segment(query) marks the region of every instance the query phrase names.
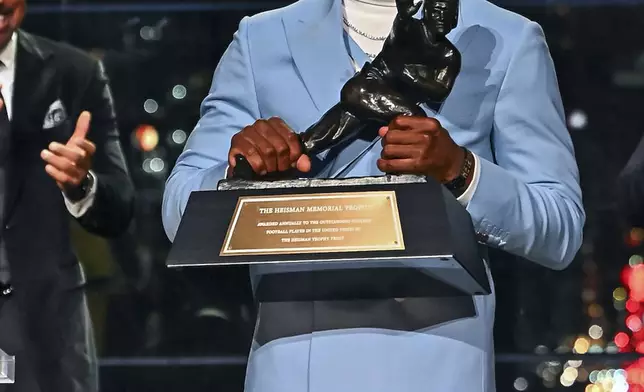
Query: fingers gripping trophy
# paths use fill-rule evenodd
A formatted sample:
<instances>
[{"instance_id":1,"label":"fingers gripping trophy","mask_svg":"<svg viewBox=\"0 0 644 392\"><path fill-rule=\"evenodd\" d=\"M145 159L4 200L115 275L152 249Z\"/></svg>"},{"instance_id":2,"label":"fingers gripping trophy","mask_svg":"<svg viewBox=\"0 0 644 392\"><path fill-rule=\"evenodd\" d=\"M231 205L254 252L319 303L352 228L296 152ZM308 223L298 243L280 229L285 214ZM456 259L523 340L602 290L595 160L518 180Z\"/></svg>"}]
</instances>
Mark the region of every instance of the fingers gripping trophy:
<instances>
[{"instance_id":1,"label":"fingers gripping trophy","mask_svg":"<svg viewBox=\"0 0 644 392\"><path fill-rule=\"evenodd\" d=\"M457 25L459 0L427 0L418 3L413 0L397 0L397 14L392 29L380 53L372 62L368 63L345 84L340 93L340 101L323 115L319 121L297 136L300 145L299 154L292 154L291 159L296 163L300 155L311 156L356 138L365 130L385 126L399 116L427 117L420 104L426 104L431 107L440 107L450 93L461 68L461 56L459 50L445 37ZM232 179L252 180L285 179L284 173L256 173L244 155L236 154Z\"/></svg>"}]
</instances>

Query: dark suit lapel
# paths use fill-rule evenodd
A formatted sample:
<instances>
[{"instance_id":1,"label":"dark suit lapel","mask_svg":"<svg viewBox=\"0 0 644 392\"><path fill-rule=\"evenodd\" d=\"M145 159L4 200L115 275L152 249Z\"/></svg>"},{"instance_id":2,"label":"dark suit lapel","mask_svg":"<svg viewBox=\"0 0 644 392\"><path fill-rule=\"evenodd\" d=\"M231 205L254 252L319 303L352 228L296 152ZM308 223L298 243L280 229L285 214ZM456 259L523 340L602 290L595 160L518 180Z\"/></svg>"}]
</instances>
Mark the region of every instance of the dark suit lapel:
<instances>
[{"instance_id":1,"label":"dark suit lapel","mask_svg":"<svg viewBox=\"0 0 644 392\"><path fill-rule=\"evenodd\" d=\"M42 130L42 125L47 109L47 94L50 90L55 74L55 70L50 61L52 53L39 45L36 38L25 32L19 31L15 74L13 104L13 112L11 122L11 157L9 165L6 191L5 219L9 219L21 191L25 176L21 174L24 163L25 155L23 150L26 145L24 141Z\"/></svg>"},{"instance_id":2,"label":"dark suit lapel","mask_svg":"<svg viewBox=\"0 0 644 392\"><path fill-rule=\"evenodd\" d=\"M338 0L301 0L304 4L295 12L287 13L283 18L289 48L298 71L315 105L321 114L339 101L341 88L346 81L356 73L351 63L343 37L342 14L342 2Z\"/></svg>"}]
</instances>

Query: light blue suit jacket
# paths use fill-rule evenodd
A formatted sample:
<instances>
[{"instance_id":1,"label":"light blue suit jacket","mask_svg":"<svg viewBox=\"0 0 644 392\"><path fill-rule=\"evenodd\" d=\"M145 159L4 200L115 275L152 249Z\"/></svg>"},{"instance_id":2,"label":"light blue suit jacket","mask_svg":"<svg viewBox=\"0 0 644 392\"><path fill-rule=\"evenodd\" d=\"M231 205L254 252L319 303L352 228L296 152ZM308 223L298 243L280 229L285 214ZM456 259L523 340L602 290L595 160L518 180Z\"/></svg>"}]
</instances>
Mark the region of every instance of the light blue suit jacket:
<instances>
[{"instance_id":1,"label":"light blue suit jacket","mask_svg":"<svg viewBox=\"0 0 644 392\"><path fill-rule=\"evenodd\" d=\"M541 28L535 23L483 0L462 0L458 26L448 37L462 53L463 67L452 92L436 117L458 144L466 146L480 157L481 173L477 189L467 207L475 227L488 244L556 270L568 266L580 246L585 218L572 142L568 132L553 65ZM261 304L255 343L248 364L246 392L337 392L494 391L494 369L492 331L494 316L494 294L472 298L474 306L472 314L440 319L444 311L434 300L415 299L380 301ZM231 137L259 118L282 117L294 130L303 131L338 101L341 87L354 73L347 46L361 65L368 59L343 32L340 0L301 0L290 6L243 19L214 75L211 91L202 106L202 116L167 182L163 204L163 223L169 238L173 239L191 191L213 189L224 176ZM349 177L381 175L376 166L382 145L358 140L336 154L321 155L326 166L324 175ZM346 166L356 156L362 156L354 165Z\"/></svg>"}]
</instances>

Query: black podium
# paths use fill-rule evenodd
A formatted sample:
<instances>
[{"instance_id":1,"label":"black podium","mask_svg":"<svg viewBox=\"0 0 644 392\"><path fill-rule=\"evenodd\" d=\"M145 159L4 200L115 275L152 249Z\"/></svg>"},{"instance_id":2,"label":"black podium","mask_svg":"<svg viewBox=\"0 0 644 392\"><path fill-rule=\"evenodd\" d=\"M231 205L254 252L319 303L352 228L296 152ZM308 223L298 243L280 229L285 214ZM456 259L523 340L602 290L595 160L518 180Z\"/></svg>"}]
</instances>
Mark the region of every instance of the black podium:
<instances>
[{"instance_id":1,"label":"black podium","mask_svg":"<svg viewBox=\"0 0 644 392\"><path fill-rule=\"evenodd\" d=\"M168 258L168 267L218 267L248 265L258 278L254 283L255 298L261 302L372 299L490 294L490 288L483 257L484 248L478 244L469 214L445 188L433 180L415 176L385 176L334 180L326 179L304 179L268 182L234 180L220 181L217 191L192 192Z\"/></svg>"}]
</instances>

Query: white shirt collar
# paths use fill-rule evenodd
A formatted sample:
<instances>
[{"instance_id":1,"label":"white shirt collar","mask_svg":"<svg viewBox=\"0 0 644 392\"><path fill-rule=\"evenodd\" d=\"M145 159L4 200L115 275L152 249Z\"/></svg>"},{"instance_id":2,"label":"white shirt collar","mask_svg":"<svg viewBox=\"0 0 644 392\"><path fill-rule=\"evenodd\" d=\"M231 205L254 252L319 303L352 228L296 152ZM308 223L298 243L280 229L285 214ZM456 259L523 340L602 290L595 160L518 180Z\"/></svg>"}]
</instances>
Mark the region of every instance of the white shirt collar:
<instances>
[{"instance_id":1,"label":"white shirt collar","mask_svg":"<svg viewBox=\"0 0 644 392\"><path fill-rule=\"evenodd\" d=\"M18 35L14 32L9 42L5 48L0 52L0 60L7 68L11 68L15 67L15 63L17 50L17 43Z\"/></svg>"}]
</instances>

